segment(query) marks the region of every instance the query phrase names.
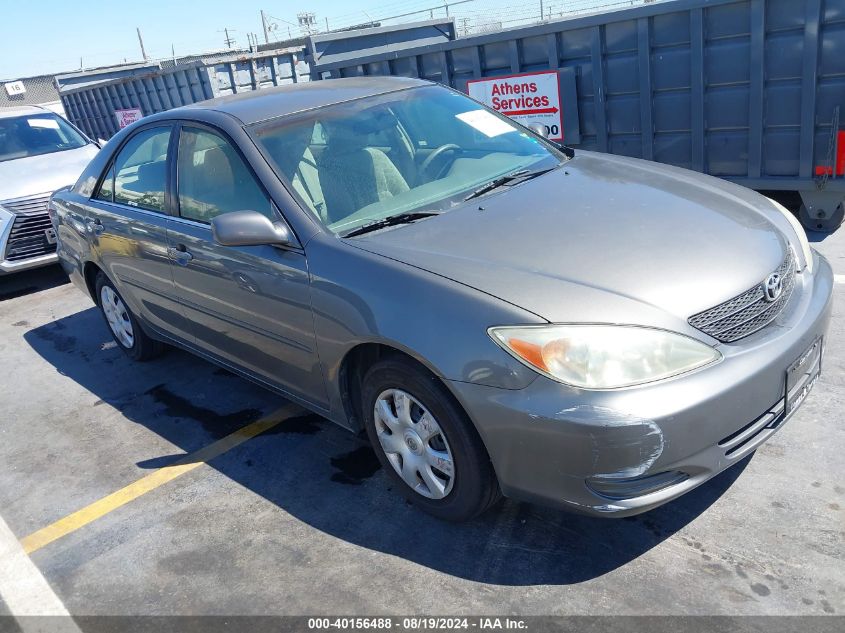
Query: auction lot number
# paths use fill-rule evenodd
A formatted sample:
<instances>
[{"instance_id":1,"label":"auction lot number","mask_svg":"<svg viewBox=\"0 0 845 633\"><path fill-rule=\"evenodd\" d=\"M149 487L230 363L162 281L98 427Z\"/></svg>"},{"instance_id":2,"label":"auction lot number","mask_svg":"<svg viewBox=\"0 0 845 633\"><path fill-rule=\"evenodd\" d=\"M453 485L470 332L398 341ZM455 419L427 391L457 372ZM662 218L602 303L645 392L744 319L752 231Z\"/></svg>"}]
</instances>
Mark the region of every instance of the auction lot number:
<instances>
[{"instance_id":1,"label":"auction lot number","mask_svg":"<svg viewBox=\"0 0 845 633\"><path fill-rule=\"evenodd\" d=\"M313 617L308 619L308 630L345 630L352 631L375 630L389 630L393 629L410 631L431 630L519 630L528 628L525 621L521 619L493 617L451 617L412 616L406 617Z\"/></svg>"}]
</instances>

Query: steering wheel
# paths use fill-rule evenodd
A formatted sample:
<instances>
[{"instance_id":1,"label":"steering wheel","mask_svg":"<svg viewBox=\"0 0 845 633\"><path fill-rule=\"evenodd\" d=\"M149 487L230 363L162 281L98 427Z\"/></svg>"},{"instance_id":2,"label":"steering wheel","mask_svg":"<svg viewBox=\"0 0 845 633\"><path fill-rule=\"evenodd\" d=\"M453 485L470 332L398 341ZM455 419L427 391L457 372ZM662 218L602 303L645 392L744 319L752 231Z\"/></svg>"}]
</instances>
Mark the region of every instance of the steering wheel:
<instances>
[{"instance_id":1,"label":"steering wheel","mask_svg":"<svg viewBox=\"0 0 845 633\"><path fill-rule=\"evenodd\" d=\"M427 175L432 166L436 160L448 152L453 152L451 160L443 163L439 170L429 176L428 180L434 180L442 176L446 169L456 157L461 150L459 146L453 143L449 143L440 146L433 150L424 160L420 166L419 170L421 175Z\"/></svg>"}]
</instances>

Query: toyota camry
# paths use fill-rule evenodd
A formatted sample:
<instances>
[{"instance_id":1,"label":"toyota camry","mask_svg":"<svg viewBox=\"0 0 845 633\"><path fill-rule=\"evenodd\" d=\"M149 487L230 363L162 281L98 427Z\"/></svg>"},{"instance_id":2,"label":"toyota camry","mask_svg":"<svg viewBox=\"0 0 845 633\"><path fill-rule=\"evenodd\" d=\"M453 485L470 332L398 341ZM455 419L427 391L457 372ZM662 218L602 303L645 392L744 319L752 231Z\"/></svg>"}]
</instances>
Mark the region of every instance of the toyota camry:
<instances>
[{"instance_id":1,"label":"toyota camry","mask_svg":"<svg viewBox=\"0 0 845 633\"><path fill-rule=\"evenodd\" d=\"M389 478L417 507L446 520L467 520L492 506L501 495L596 515L624 516L646 511L686 493L742 459L783 428L818 380L831 304L832 268L809 244L794 216L776 202L745 188L683 169L561 146L448 88L416 79L373 77L319 81L225 97L146 117L112 137L72 188L58 191L49 203L59 242L58 257L75 283L97 303L116 342L133 360L151 360L166 344L185 348L355 431L365 431Z\"/></svg>"}]
</instances>

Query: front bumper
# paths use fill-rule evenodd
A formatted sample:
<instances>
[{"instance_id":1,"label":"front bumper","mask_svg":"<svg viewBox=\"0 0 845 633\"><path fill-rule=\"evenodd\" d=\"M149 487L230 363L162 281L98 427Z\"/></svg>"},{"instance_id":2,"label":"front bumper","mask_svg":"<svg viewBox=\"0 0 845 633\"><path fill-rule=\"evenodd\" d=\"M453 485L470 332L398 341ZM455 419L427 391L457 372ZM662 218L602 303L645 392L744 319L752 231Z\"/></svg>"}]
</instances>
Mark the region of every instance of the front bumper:
<instances>
[{"instance_id":1,"label":"front bumper","mask_svg":"<svg viewBox=\"0 0 845 633\"><path fill-rule=\"evenodd\" d=\"M50 253L45 255L17 261L13 261L0 260L0 276L23 271L54 264L58 262L58 258L56 253Z\"/></svg>"},{"instance_id":2,"label":"front bumper","mask_svg":"<svg viewBox=\"0 0 845 633\"><path fill-rule=\"evenodd\" d=\"M644 512L680 496L742 459L784 426L791 414L784 413L786 369L828 330L834 274L826 260L817 254L814 275L799 274L790 304L773 323L762 330L735 343L718 346L724 358L719 363L685 375L641 387L608 391L578 390L540 376L523 390L506 390L453 381L451 387L475 423L488 450L505 496L596 515L626 516ZM634 496L607 493L614 489L628 489Z\"/></svg>"}]
</instances>

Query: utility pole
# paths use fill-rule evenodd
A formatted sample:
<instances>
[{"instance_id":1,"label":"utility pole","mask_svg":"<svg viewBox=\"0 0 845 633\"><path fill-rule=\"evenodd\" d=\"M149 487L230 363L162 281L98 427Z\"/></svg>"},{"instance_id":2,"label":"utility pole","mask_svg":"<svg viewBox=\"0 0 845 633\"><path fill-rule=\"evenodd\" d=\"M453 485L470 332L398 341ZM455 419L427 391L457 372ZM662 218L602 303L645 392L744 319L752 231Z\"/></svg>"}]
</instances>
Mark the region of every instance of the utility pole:
<instances>
[{"instance_id":1,"label":"utility pole","mask_svg":"<svg viewBox=\"0 0 845 633\"><path fill-rule=\"evenodd\" d=\"M144 61L147 61L147 54L146 54L144 45L140 29L139 27L136 27L137 34L141 50L142 56Z\"/></svg>"},{"instance_id":2,"label":"utility pole","mask_svg":"<svg viewBox=\"0 0 845 633\"><path fill-rule=\"evenodd\" d=\"M325 20L326 24L326 32L328 32L330 31L328 18L326 16Z\"/></svg>"},{"instance_id":3,"label":"utility pole","mask_svg":"<svg viewBox=\"0 0 845 633\"><path fill-rule=\"evenodd\" d=\"M229 36L229 33L228 28L224 28L225 37L224 41L227 47L227 48L231 48L233 43L235 42L235 40Z\"/></svg>"},{"instance_id":4,"label":"utility pole","mask_svg":"<svg viewBox=\"0 0 845 633\"><path fill-rule=\"evenodd\" d=\"M544 18L544 9L543 0L540 0L540 20L541 22Z\"/></svg>"},{"instance_id":5,"label":"utility pole","mask_svg":"<svg viewBox=\"0 0 845 633\"><path fill-rule=\"evenodd\" d=\"M261 19L265 42L265 44L269 43L268 27L264 10L260 10Z\"/></svg>"}]
</instances>

